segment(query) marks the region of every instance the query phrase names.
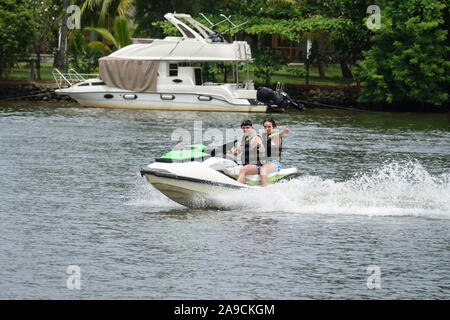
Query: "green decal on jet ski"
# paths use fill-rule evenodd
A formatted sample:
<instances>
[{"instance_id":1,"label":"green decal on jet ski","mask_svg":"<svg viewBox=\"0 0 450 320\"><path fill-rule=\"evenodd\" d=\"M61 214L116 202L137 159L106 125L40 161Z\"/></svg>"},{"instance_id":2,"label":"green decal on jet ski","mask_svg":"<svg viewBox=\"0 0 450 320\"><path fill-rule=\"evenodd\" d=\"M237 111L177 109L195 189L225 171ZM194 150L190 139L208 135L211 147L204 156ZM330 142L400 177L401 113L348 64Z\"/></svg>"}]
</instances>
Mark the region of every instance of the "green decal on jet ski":
<instances>
[{"instance_id":1,"label":"green decal on jet ski","mask_svg":"<svg viewBox=\"0 0 450 320\"><path fill-rule=\"evenodd\" d=\"M166 154L160 158L161 160L170 161L191 161L197 159L202 159L206 158L210 156L209 154L203 152L206 148L206 146L201 144L194 144L187 146L191 149L185 150L177 150L171 151Z\"/></svg>"},{"instance_id":2,"label":"green decal on jet ski","mask_svg":"<svg viewBox=\"0 0 450 320\"><path fill-rule=\"evenodd\" d=\"M267 181L269 185L270 184L277 182L284 179L289 179L294 178L298 176L298 171L295 167L295 169L289 170L291 172L274 174L269 174ZM246 179L245 184L254 186L258 186L261 185L260 178L258 175L249 175L251 176L246 176ZM231 174L233 175L229 175L236 179L238 178L238 174Z\"/></svg>"}]
</instances>

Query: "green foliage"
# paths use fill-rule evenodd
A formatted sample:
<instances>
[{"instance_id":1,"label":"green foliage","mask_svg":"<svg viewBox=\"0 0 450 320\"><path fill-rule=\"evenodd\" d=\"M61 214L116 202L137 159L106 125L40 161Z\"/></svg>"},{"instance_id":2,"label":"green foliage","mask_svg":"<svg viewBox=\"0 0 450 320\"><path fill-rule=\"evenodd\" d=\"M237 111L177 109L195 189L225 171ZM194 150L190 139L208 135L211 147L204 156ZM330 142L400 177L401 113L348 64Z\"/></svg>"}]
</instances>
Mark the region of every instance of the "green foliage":
<instances>
[{"instance_id":1,"label":"green foliage","mask_svg":"<svg viewBox=\"0 0 450 320\"><path fill-rule=\"evenodd\" d=\"M256 77L262 79L266 86L270 85L270 80L274 73L284 67L288 63L288 59L286 57L277 55L273 50L265 49L254 49L253 51L254 63L252 67Z\"/></svg>"},{"instance_id":2,"label":"green foliage","mask_svg":"<svg viewBox=\"0 0 450 320\"><path fill-rule=\"evenodd\" d=\"M0 78L7 73L8 69L12 67L18 60L26 55L27 48L31 42L36 32L37 25L33 19L33 13L27 7L24 0L0 0Z\"/></svg>"},{"instance_id":3,"label":"green foliage","mask_svg":"<svg viewBox=\"0 0 450 320\"><path fill-rule=\"evenodd\" d=\"M288 66L286 69L286 71L290 74L294 75L294 76L299 78L302 77L302 78L306 76L306 71L304 66L302 65L297 65L293 66Z\"/></svg>"},{"instance_id":4,"label":"green foliage","mask_svg":"<svg viewBox=\"0 0 450 320\"><path fill-rule=\"evenodd\" d=\"M193 1L179 0L154 0L150 1L146 0L134 0L136 10L135 21L137 24L135 35L139 37L154 37L158 38L163 36L162 29L157 26L153 25L153 23L164 20L164 15L170 12L187 13L196 16L201 12L208 12L215 11L218 16L222 3L215 0L197 0Z\"/></svg>"},{"instance_id":5,"label":"green foliage","mask_svg":"<svg viewBox=\"0 0 450 320\"><path fill-rule=\"evenodd\" d=\"M78 30L74 30L72 33L72 36L68 46L68 52L70 56L69 61L70 67L81 73L90 73L98 71L98 59L110 53L111 49L103 43L98 41L90 42L84 39L82 31Z\"/></svg>"},{"instance_id":6,"label":"green foliage","mask_svg":"<svg viewBox=\"0 0 450 320\"><path fill-rule=\"evenodd\" d=\"M162 21L160 21L152 22L152 26L156 28L161 30L163 35L168 36L181 36L179 31L173 24L166 20Z\"/></svg>"},{"instance_id":7,"label":"green foliage","mask_svg":"<svg viewBox=\"0 0 450 320\"><path fill-rule=\"evenodd\" d=\"M130 36L128 20L124 18L116 17L114 25L114 35L110 33L107 29L103 28L98 28L88 27L83 29L87 30L91 30L95 31L112 44L115 49L119 49L128 45L131 44L131 40Z\"/></svg>"},{"instance_id":8,"label":"green foliage","mask_svg":"<svg viewBox=\"0 0 450 320\"><path fill-rule=\"evenodd\" d=\"M359 62L358 78L366 84L362 90L360 101L365 102L385 102L390 103L410 101L429 104L440 105L448 101L449 74L450 64L448 60L449 48L447 41L448 31L445 25L444 15L446 6L438 0L402 0L397 2L387 4L381 12L381 29L374 34L372 41L372 47L364 53L364 60Z\"/></svg>"},{"instance_id":9,"label":"green foliage","mask_svg":"<svg viewBox=\"0 0 450 320\"><path fill-rule=\"evenodd\" d=\"M114 34L120 48L124 47L130 44L132 44L131 43L128 20L124 18L117 18L115 19L114 28Z\"/></svg>"},{"instance_id":10,"label":"green foliage","mask_svg":"<svg viewBox=\"0 0 450 320\"><path fill-rule=\"evenodd\" d=\"M331 32L330 44L333 49L332 56L333 60L338 61L341 65L342 72L344 77L352 78L350 67L355 65L357 60L362 59L362 51L370 48L370 31L366 26L366 22L368 15L366 12L368 7L373 4L380 4L371 0L342 0L338 1L334 0L307 0L305 6L309 13L318 12L321 16L331 18L341 18L346 21L345 25L336 32Z\"/></svg>"},{"instance_id":11,"label":"green foliage","mask_svg":"<svg viewBox=\"0 0 450 320\"><path fill-rule=\"evenodd\" d=\"M33 13L33 20L36 24L38 28L38 34L35 36L44 38L47 40L53 40L54 35L53 32L59 29L60 23L57 18L61 13L62 8L60 4L56 1L52 0L26 0L26 5L29 10Z\"/></svg>"},{"instance_id":12,"label":"green foliage","mask_svg":"<svg viewBox=\"0 0 450 320\"><path fill-rule=\"evenodd\" d=\"M128 15L128 13L134 9L133 0L83 0L78 3L81 7L82 21L83 25L88 25L106 28L107 29L113 27L115 21L115 17L118 16L125 19Z\"/></svg>"},{"instance_id":13,"label":"green foliage","mask_svg":"<svg viewBox=\"0 0 450 320\"><path fill-rule=\"evenodd\" d=\"M42 53L44 46L50 46L57 43L58 39L58 33L60 26L60 19L56 19L60 16L62 10L61 3L53 0L26 0L26 4L27 6L33 14L33 19L37 24L36 32L32 44L32 52L37 56L36 67L37 79L41 81L41 65L40 54Z\"/></svg>"},{"instance_id":14,"label":"green foliage","mask_svg":"<svg viewBox=\"0 0 450 320\"><path fill-rule=\"evenodd\" d=\"M216 75L219 71L219 70L216 63L200 63L202 71L202 75L204 83L205 82L217 82Z\"/></svg>"},{"instance_id":15,"label":"green foliage","mask_svg":"<svg viewBox=\"0 0 450 320\"><path fill-rule=\"evenodd\" d=\"M97 33L99 34L106 40L111 43L113 47L118 48L119 48L119 44L115 37L107 30L108 29L102 28L87 27L83 29L85 30L98 32Z\"/></svg>"},{"instance_id":16,"label":"green foliage","mask_svg":"<svg viewBox=\"0 0 450 320\"><path fill-rule=\"evenodd\" d=\"M258 34L262 33L271 34L278 34L292 41L298 41L302 39L310 38L313 40L325 33L338 34L346 27L349 22L347 19L341 18L316 17L312 18L301 19L277 20L268 18L254 17L247 24L242 27L245 32L249 34Z\"/></svg>"}]
</instances>

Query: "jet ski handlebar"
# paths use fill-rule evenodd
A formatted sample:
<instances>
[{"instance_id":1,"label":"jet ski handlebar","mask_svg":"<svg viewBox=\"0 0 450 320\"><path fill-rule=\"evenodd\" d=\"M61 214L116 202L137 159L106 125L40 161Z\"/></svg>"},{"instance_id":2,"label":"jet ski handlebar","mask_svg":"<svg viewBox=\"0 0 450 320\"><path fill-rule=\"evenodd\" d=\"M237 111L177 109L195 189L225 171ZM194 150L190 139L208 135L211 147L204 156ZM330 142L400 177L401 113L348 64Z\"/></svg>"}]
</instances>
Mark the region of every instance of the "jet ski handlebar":
<instances>
[{"instance_id":1,"label":"jet ski handlebar","mask_svg":"<svg viewBox=\"0 0 450 320\"><path fill-rule=\"evenodd\" d=\"M212 158L213 157L220 157L227 158L228 155L229 157L228 152L234 147L235 147L237 141L239 141L235 139L235 140L224 144L224 145L217 147L205 150L204 152L210 154Z\"/></svg>"}]
</instances>

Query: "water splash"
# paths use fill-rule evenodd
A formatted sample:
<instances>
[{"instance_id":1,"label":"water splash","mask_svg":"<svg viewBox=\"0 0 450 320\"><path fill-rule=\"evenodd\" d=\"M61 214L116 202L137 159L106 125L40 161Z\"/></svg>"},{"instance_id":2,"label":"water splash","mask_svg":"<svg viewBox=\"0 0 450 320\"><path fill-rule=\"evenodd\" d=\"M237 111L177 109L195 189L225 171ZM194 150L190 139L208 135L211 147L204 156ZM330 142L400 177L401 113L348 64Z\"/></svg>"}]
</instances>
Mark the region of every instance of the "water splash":
<instances>
[{"instance_id":1,"label":"water splash","mask_svg":"<svg viewBox=\"0 0 450 320\"><path fill-rule=\"evenodd\" d=\"M161 193L138 174L136 177L135 185L133 187L129 192L129 196L125 200L125 204L127 205L139 207L151 208L158 211L163 210L167 210L184 208L185 207L171 200Z\"/></svg>"},{"instance_id":2,"label":"water splash","mask_svg":"<svg viewBox=\"0 0 450 320\"><path fill-rule=\"evenodd\" d=\"M382 216L387 215L410 215L450 219L450 172L433 177L417 160L407 162L396 162L386 163L380 168L368 173L361 173L346 181L340 182L315 176L305 176L289 181L270 186L264 189L233 193L233 195L215 197L216 200L232 209L245 208L256 210L260 212L310 213L353 214Z\"/></svg>"}]
</instances>

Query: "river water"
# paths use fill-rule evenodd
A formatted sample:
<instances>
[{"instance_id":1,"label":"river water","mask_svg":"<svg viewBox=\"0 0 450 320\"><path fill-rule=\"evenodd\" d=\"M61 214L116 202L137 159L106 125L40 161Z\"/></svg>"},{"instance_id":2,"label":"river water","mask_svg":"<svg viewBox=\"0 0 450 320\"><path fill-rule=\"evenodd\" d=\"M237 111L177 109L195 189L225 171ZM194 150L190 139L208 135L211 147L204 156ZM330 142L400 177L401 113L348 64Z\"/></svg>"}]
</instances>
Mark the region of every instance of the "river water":
<instances>
[{"instance_id":1,"label":"river water","mask_svg":"<svg viewBox=\"0 0 450 320\"><path fill-rule=\"evenodd\" d=\"M284 139L283 160L284 167L297 166L302 174L299 178L255 192L241 192L222 200L230 205L228 210L188 209L169 200L140 177L139 170L178 144L170 139L178 129L194 133L195 125L201 124L201 130L238 128L241 121L248 116L260 130L264 114L111 110L79 107L75 105L0 102L0 299L450 299L450 142L448 114L387 113L333 110L308 110L302 113L289 113L272 115L282 129L287 123L291 131Z\"/></svg>"}]
</instances>

